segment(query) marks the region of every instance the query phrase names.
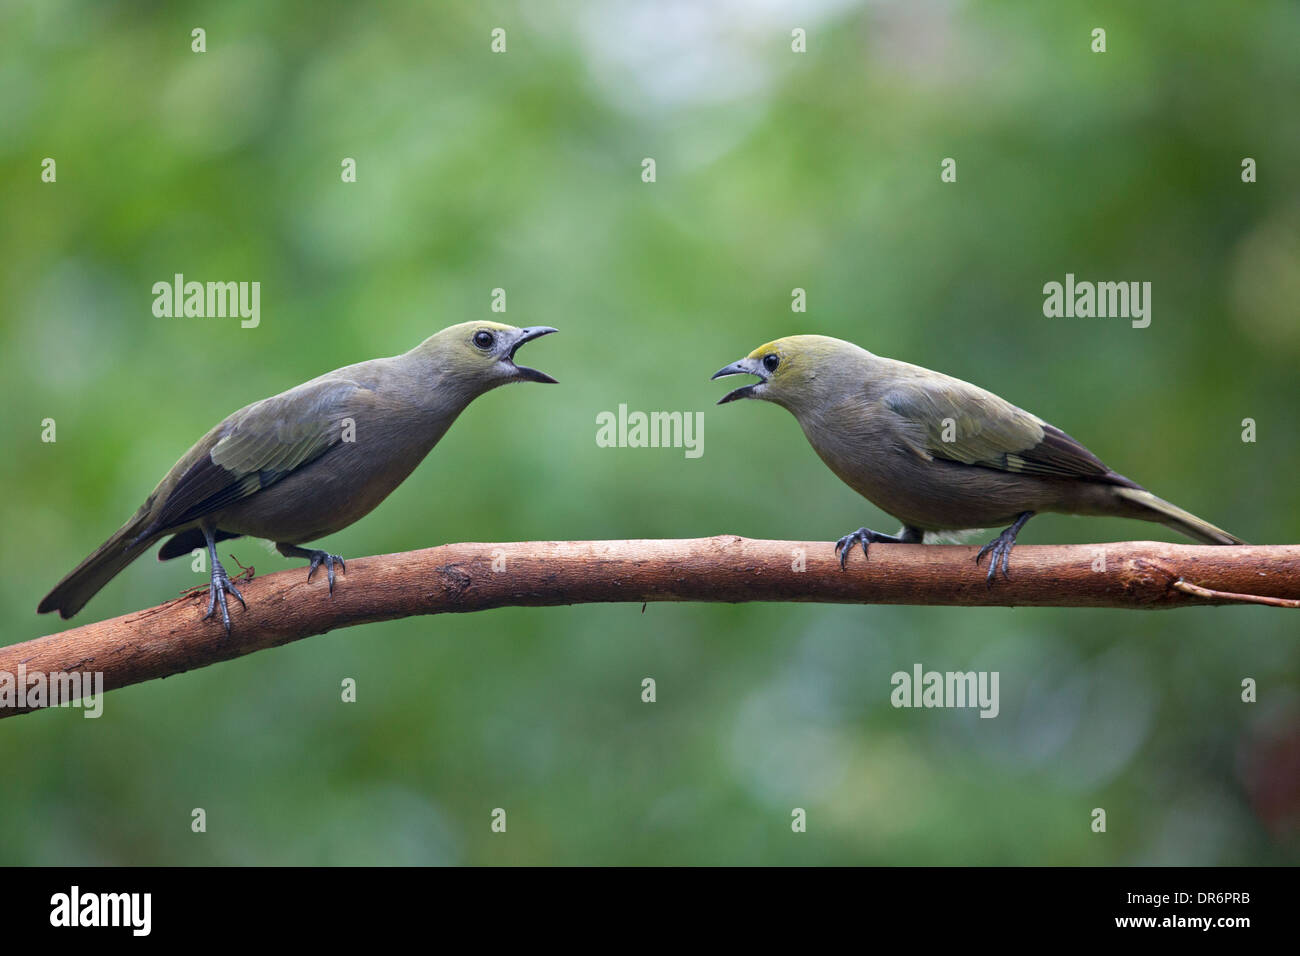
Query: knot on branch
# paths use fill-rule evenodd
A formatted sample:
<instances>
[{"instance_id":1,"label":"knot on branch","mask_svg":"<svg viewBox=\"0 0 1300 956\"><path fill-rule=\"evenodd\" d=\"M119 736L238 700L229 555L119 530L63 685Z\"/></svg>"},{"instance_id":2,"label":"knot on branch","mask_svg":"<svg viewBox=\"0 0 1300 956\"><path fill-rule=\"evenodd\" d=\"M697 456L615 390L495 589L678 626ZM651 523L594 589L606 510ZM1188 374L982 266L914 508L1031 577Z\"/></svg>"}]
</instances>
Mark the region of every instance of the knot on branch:
<instances>
[{"instance_id":1,"label":"knot on branch","mask_svg":"<svg viewBox=\"0 0 1300 956\"><path fill-rule=\"evenodd\" d=\"M459 599L472 583L472 577L457 564L445 564L435 568L435 573L442 578L443 593L439 595L433 595L432 602L437 603L449 599L454 600Z\"/></svg>"}]
</instances>

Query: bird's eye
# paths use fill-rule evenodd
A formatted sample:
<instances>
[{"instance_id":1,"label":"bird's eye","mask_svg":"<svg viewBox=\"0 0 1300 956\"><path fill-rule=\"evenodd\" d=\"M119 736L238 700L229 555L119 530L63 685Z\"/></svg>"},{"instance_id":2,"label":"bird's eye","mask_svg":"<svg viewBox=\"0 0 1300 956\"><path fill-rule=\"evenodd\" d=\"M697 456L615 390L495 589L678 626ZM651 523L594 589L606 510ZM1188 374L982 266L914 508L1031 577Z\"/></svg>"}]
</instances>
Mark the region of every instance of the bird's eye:
<instances>
[{"instance_id":1,"label":"bird's eye","mask_svg":"<svg viewBox=\"0 0 1300 956\"><path fill-rule=\"evenodd\" d=\"M764 367L770 372L775 372L780 363L780 359L778 355L774 353L768 353L762 360Z\"/></svg>"},{"instance_id":2,"label":"bird's eye","mask_svg":"<svg viewBox=\"0 0 1300 956\"><path fill-rule=\"evenodd\" d=\"M495 341L494 335L490 332L483 330L479 330L473 337L473 343L480 349L485 351L491 348Z\"/></svg>"}]
</instances>

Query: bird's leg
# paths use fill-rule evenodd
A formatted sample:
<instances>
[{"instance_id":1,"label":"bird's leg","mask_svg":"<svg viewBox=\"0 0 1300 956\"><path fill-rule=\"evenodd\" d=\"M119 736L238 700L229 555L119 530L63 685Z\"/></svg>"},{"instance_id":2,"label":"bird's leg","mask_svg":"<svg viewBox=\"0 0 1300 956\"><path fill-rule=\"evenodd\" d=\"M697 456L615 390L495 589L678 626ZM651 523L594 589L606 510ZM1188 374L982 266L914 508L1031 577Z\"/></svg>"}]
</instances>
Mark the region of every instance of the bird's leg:
<instances>
[{"instance_id":1,"label":"bird's leg","mask_svg":"<svg viewBox=\"0 0 1300 956\"><path fill-rule=\"evenodd\" d=\"M205 537L212 564L211 568L209 601L204 620L210 618L219 604L222 620L227 636L230 634L231 624L225 595L228 591L237 598L246 610L247 606L240 592L233 583L219 560L215 547L215 540L212 530L205 526L201 529Z\"/></svg>"},{"instance_id":2,"label":"bird's leg","mask_svg":"<svg viewBox=\"0 0 1300 956\"><path fill-rule=\"evenodd\" d=\"M1033 516L1034 512L1026 510L1018 516L1012 525L1003 531L992 541L981 548L975 559L977 566L985 554L991 551L992 556L987 576L987 584L991 586L995 578L999 560L1001 560L1002 572L1005 579L1009 580L1009 557L1019 532L1027 521Z\"/></svg>"},{"instance_id":3,"label":"bird's leg","mask_svg":"<svg viewBox=\"0 0 1300 956\"><path fill-rule=\"evenodd\" d=\"M276 548L284 557L297 557L309 559L310 563L308 577L308 582L322 563L326 566L329 592L332 596L335 582L334 566L336 562L342 571L346 574L346 567L342 557L317 549L305 549L295 545L286 543L277 543Z\"/></svg>"},{"instance_id":4,"label":"bird's leg","mask_svg":"<svg viewBox=\"0 0 1300 956\"><path fill-rule=\"evenodd\" d=\"M922 531L905 525L899 535L890 535L868 529L864 527L843 537L837 541L835 549L840 558L841 568L845 568L848 557L854 545L861 544L865 559L868 554L868 544L873 543L919 543L922 539Z\"/></svg>"}]
</instances>

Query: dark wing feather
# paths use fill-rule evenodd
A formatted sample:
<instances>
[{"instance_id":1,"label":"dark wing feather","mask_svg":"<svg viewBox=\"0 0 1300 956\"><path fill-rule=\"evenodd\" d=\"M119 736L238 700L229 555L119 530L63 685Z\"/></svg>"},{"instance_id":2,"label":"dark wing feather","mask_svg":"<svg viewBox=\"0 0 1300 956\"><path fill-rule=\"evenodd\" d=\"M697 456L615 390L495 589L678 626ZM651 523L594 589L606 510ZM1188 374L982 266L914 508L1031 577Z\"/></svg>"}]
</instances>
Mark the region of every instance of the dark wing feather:
<instances>
[{"instance_id":1,"label":"dark wing feather","mask_svg":"<svg viewBox=\"0 0 1300 956\"><path fill-rule=\"evenodd\" d=\"M985 390L953 378L946 376L912 380L884 394L882 404L901 418L905 443L923 457L936 458L1013 473L1049 477L1086 479L1131 487L1139 486L1112 471L1079 442L1057 428Z\"/></svg>"},{"instance_id":2,"label":"dark wing feather","mask_svg":"<svg viewBox=\"0 0 1300 956\"><path fill-rule=\"evenodd\" d=\"M1032 448L1018 453L1019 465L1018 472L1053 477L1085 478L1112 484L1136 488L1141 487L1110 469L1083 445L1053 425L1043 423L1044 439Z\"/></svg>"},{"instance_id":3,"label":"dark wing feather","mask_svg":"<svg viewBox=\"0 0 1300 956\"><path fill-rule=\"evenodd\" d=\"M286 393L251 405L237 413L217 432L212 446L195 460L171 488L154 524L159 528L175 527L193 522L274 484L285 476L322 456L342 440L341 419L355 414L355 399L363 387L342 379L307 383Z\"/></svg>"}]
</instances>

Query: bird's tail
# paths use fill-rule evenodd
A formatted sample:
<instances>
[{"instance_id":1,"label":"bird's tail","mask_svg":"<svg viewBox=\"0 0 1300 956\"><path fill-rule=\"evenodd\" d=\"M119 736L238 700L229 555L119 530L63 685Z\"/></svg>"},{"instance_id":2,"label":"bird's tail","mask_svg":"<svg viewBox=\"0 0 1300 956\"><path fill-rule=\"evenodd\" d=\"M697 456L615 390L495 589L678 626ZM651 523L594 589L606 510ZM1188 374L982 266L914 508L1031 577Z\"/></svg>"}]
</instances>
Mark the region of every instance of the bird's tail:
<instances>
[{"instance_id":1,"label":"bird's tail","mask_svg":"<svg viewBox=\"0 0 1300 956\"><path fill-rule=\"evenodd\" d=\"M1139 510L1151 513L1141 516L1161 523L1205 544L1218 545L1247 544L1243 540L1140 488L1117 488L1119 496L1139 506Z\"/></svg>"},{"instance_id":2,"label":"bird's tail","mask_svg":"<svg viewBox=\"0 0 1300 956\"><path fill-rule=\"evenodd\" d=\"M149 515L144 508L60 581L40 603L37 609L38 613L58 612L66 620L75 614L118 573L147 550L158 537L149 526Z\"/></svg>"}]
</instances>

